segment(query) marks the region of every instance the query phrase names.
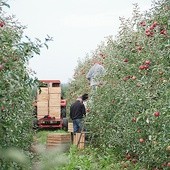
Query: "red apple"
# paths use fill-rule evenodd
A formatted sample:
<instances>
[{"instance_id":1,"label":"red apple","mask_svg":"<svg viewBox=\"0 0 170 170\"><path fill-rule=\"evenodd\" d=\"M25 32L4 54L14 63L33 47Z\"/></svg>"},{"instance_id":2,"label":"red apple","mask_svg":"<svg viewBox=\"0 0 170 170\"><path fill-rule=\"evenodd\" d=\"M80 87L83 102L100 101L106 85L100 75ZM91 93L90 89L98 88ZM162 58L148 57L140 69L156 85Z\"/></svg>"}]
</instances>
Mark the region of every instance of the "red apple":
<instances>
[{"instance_id":1,"label":"red apple","mask_svg":"<svg viewBox=\"0 0 170 170\"><path fill-rule=\"evenodd\" d=\"M140 24L142 26L146 26L146 22L145 21L141 21Z\"/></svg>"},{"instance_id":2,"label":"red apple","mask_svg":"<svg viewBox=\"0 0 170 170\"><path fill-rule=\"evenodd\" d=\"M134 80L136 79L136 76L132 76L131 79Z\"/></svg>"},{"instance_id":3,"label":"red apple","mask_svg":"<svg viewBox=\"0 0 170 170\"><path fill-rule=\"evenodd\" d=\"M126 158L127 160L131 159L131 155L128 153L127 155L126 153Z\"/></svg>"},{"instance_id":4,"label":"red apple","mask_svg":"<svg viewBox=\"0 0 170 170\"><path fill-rule=\"evenodd\" d=\"M89 110L87 107L86 112L90 112L90 108Z\"/></svg>"},{"instance_id":5,"label":"red apple","mask_svg":"<svg viewBox=\"0 0 170 170\"><path fill-rule=\"evenodd\" d=\"M127 62L128 62L128 59L126 58L122 61Z\"/></svg>"},{"instance_id":6,"label":"red apple","mask_svg":"<svg viewBox=\"0 0 170 170\"><path fill-rule=\"evenodd\" d=\"M149 65L145 65L147 64L143 65L145 70L147 70L149 67Z\"/></svg>"},{"instance_id":7,"label":"red apple","mask_svg":"<svg viewBox=\"0 0 170 170\"><path fill-rule=\"evenodd\" d=\"M150 32L150 36L153 37L154 36L154 32Z\"/></svg>"},{"instance_id":8,"label":"red apple","mask_svg":"<svg viewBox=\"0 0 170 170\"><path fill-rule=\"evenodd\" d=\"M152 25L148 28L151 30L152 30L156 27L153 25Z\"/></svg>"},{"instance_id":9,"label":"red apple","mask_svg":"<svg viewBox=\"0 0 170 170\"><path fill-rule=\"evenodd\" d=\"M5 24L2 20L0 23L0 27L3 27Z\"/></svg>"},{"instance_id":10,"label":"red apple","mask_svg":"<svg viewBox=\"0 0 170 170\"><path fill-rule=\"evenodd\" d=\"M141 45L140 47L139 45L137 48L138 51L141 51L142 49Z\"/></svg>"},{"instance_id":11,"label":"red apple","mask_svg":"<svg viewBox=\"0 0 170 170\"><path fill-rule=\"evenodd\" d=\"M155 118L156 117L159 117L160 115L160 113L158 111L154 113Z\"/></svg>"},{"instance_id":12,"label":"red apple","mask_svg":"<svg viewBox=\"0 0 170 170\"><path fill-rule=\"evenodd\" d=\"M140 143L144 143L144 139L142 138L140 138L139 141Z\"/></svg>"},{"instance_id":13,"label":"red apple","mask_svg":"<svg viewBox=\"0 0 170 170\"><path fill-rule=\"evenodd\" d=\"M166 35L167 33L168 32L164 29L165 30L161 30L160 33L161 34Z\"/></svg>"},{"instance_id":14,"label":"red apple","mask_svg":"<svg viewBox=\"0 0 170 170\"><path fill-rule=\"evenodd\" d=\"M155 28L158 24L157 21L154 21L154 23L152 24Z\"/></svg>"},{"instance_id":15,"label":"red apple","mask_svg":"<svg viewBox=\"0 0 170 170\"><path fill-rule=\"evenodd\" d=\"M135 118L136 117L132 118L132 122L136 122L138 120Z\"/></svg>"},{"instance_id":16,"label":"red apple","mask_svg":"<svg viewBox=\"0 0 170 170\"><path fill-rule=\"evenodd\" d=\"M150 36L151 31L148 29L146 29L145 32L146 35L149 36Z\"/></svg>"},{"instance_id":17,"label":"red apple","mask_svg":"<svg viewBox=\"0 0 170 170\"><path fill-rule=\"evenodd\" d=\"M145 65L140 65L139 68L140 70L144 70L145 69Z\"/></svg>"},{"instance_id":18,"label":"red apple","mask_svg":"<svg viewBox=\"0 0 170 170\"><path fill-rule=\"evenodd\" d=\"M151 61L150 60L146 60L144 63L147 65L150 65L151 63Z\"/></svg>"},{"instance_id":19,"label":"red apple","mask_svg":"<svg viewBox=\"0 0 170 170\"><path fill-rule=\"evenodd\" d=\"M122 79L125 81L126 81L130 78L127 76Z\"/></svg>"}]
</instances>

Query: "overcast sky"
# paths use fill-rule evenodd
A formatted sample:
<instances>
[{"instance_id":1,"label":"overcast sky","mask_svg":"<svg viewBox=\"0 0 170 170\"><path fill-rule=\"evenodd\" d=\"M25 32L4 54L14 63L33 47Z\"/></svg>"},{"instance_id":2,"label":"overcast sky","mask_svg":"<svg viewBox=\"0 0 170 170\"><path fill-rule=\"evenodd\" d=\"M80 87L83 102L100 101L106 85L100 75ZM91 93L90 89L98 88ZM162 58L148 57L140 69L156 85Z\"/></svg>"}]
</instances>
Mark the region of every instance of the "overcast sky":
<instances>
[{"instance_id":1,"label":"overcast sky","mask_svg":"<svg viewBox=\"0 0 170 170\"><path fill-rule=\"evenodd\" d=\"M82 59L85 58L86 54L91 54L91 52L95 50L102 40L103 41L107 36L111 35L115 36L118 32L118 28L120 24L119 17L123 17L127 18L130 17L133 9L133 3L138 3L141 11L144 11L150 9L152 0L8 0L9 5L11 6L7 13L14 14L19 21L24 25L28 27L27 28L24 33L34 40L34 38L38 38L42 40L46 37L47 34L52 37L53 37L53 41L48 43L49 47L48 51L46 48L41 50L41 56L35 56L30 62L30 67L36 72L36 76L40 79L59 79L62 83L66 83L72 78L78 59Z\"/></svg>"}]
</instances>

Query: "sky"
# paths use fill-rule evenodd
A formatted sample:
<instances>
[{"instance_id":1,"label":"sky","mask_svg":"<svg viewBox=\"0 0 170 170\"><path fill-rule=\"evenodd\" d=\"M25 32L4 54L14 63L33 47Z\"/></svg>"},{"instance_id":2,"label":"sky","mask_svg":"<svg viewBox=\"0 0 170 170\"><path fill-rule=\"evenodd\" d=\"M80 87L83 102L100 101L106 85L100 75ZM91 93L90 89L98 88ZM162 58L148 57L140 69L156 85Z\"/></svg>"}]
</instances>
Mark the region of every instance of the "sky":
<instances>
[{"instance_id":1,"label":"sky","mask_svg":"<svg viewBox=\"0 0 170 170\"><path fill-rule=\"evenodd\" d=\"M68 83L72 79L74 72L79 60L83 60L86 56L96 50L98 45L107 37L111 35L114 37L118 32L120 24L119 17L123 17L127 18L131 16L133 9L133 4L136 3L139 5L141 11L143 12L151 8L152 0L8 0L8 4L10 5L10 9L6 9L7 13L15 15L19 22L26 27L24 34L31 38L34 41L36 37L43 41L48 35L54 39L48 43L49 49L43 48L42 47L40 55L36 55L29 61L29 67L36 72L35 76L39 79L56 79L61 81L61 83Z\"/></svg>"}]
</instances>

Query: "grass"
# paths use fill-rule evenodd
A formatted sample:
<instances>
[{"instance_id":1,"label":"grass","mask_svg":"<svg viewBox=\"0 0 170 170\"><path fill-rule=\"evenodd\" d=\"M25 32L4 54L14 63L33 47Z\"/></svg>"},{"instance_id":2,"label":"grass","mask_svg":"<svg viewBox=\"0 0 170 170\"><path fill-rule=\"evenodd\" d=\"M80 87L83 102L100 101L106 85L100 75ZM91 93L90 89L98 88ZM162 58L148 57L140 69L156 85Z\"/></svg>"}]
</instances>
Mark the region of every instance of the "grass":
<instances>
[{"instance_id":1,"label":"grass","mask_svg":"<svg viewBox=\"0 0 170 170\"><path fill-rule=\"evenodd\" d=\"M40 130L36 132L35 137L37 141L37 143L42 144L46 144L47 139L47 135L51 133L68 133L66 131L62 130Z\"/></svg>"}]
</instances>

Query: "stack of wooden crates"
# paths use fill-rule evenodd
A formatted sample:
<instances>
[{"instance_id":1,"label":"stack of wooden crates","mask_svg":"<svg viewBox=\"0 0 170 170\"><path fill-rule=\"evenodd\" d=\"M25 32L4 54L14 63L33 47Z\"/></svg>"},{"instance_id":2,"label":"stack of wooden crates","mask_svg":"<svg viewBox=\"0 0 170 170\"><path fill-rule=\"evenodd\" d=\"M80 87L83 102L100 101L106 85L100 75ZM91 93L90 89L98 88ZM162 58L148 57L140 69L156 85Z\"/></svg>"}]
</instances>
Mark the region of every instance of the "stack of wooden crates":
<instances>
[{"instance_id":1,"label":"stack of wooden crates","mask_svg":"<svg viewBox=\"0 0 170 170\"><path fill-rule=\"evenodd\" d=\"M46 148L49 149L53 149L57 148L56 149L60 148L66 150L68 150L70 148L71 142L71 137L69 133L49 133L47 137L47 141Z\"/></svg>"},{"instance_id":2,"label":"stack of wooden crates","mask_svg":"<svg viewBox=\"0 0 170 170\"><path fill-rule=\"evenodd\" d=\"M37 97L37 118L40 119L47 115L52 116L50 117L60 118L61 110L61 87L52 87L52 85L50 84L48 84L48 87L41 87L41 90L40 95L38 90Z\"/></svg>"}]
</instances>

